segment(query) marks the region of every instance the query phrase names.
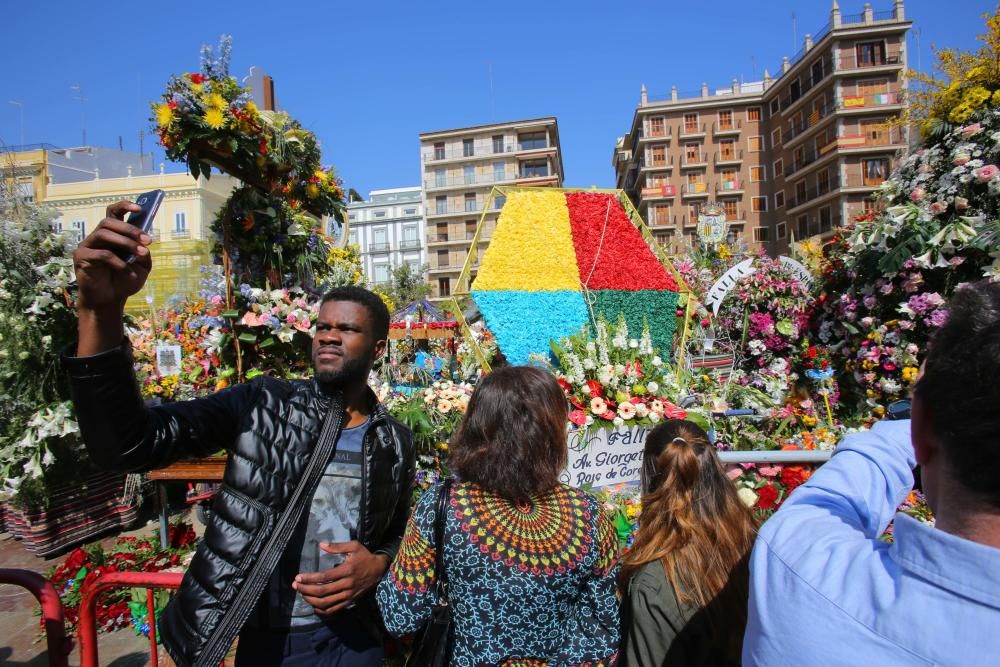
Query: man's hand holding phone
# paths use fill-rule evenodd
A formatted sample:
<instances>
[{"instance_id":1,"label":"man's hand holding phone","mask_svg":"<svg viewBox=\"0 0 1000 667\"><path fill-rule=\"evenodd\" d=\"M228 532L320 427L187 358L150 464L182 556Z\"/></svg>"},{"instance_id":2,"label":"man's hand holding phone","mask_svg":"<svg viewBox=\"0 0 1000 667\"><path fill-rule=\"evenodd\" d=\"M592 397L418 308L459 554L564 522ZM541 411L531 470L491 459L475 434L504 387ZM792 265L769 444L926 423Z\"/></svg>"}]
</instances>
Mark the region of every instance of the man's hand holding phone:
<instances>
[{"instance_id":1,"label":"man's hand holding phone","mask_svg":"<svg viewBox=\"0 0 1000 667\"><path fill-rule=\"evenodd\" d=\"M155 211L146 213L141 227L125 221L126 214L142 214L143 208L136 203L122 201L107 207L107 215L80 244L73 254L78 290L79 338L77 356L89 356L112 348L120 344L123 336L122 312L127 298L139 291L145 283L152 266L149 249L152 239L148 233Z\"/></svg>"}]
</instances>

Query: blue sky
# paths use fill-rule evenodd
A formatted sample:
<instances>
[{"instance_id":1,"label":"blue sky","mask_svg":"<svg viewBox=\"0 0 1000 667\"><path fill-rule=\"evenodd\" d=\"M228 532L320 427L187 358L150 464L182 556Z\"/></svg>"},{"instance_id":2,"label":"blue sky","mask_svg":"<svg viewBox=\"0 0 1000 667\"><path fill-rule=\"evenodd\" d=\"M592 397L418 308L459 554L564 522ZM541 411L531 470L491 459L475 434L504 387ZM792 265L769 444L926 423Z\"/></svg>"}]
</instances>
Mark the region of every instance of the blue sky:
<instances>
[{"instance_id":1,"label":"blue sky","mask_svg":"<svg viewBox=\"0 0 1000 667\"><path fill-rule=\"evenodd\" d=\"M652 95L667 95L672 84L682 91L729 86L732 79L759 80L765 67L775 74L783 56L798 52L806 32L815 32L828 21L831 2L780 0L693 2L452 2L448 1L286 2L74 2L61 1L6 3L0 30L6 61L0 81L0 140L7 144L21 143L21 107L24 111L24 141L79 146L85 123L88 143L137 150L139 130L146 130L145 148L163 156L149 132L148 102L158 97L171 73L197 70L200 44L216 42L223 31L234 36L232 73L240 78L255 64L274 76L279 103L320 137L326 162L335 164L346 184L365 194L371 189L420 184L418 133L431 130L549 115L558 117L568 186L613 186L611 158L615 137L627 131L643 82ZM982 15L995 4L987 0L907 0L904 10L915 25L910 37L910 65L931 68L931 46L977 48L975 36L983 31ZM843 14L860 13L863 1L841 0ZM874 11L890 10L893 0L873 0ZM82 106L71 86L81 86L86 100Z\"/></svg>"}]
</instances>

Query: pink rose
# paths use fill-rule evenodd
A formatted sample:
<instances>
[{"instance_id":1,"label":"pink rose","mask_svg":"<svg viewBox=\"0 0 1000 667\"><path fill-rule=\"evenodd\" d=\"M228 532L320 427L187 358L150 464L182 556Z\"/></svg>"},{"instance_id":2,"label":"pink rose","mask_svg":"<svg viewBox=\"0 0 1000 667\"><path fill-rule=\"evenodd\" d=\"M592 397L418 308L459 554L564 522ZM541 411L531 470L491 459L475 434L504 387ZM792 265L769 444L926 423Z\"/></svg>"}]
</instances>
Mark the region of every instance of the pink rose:
<instances>
[{"instance_id":1,"label":"pink rose","mask_svg":"<svg viewBox=\"0 0 1000 667\"><path fill-rule=\"evenodd\" d=\"M961 128L961 134L963 138L967 139L973 136L981 131L982 127L980 123L975 123Z\"/></svg>"},{"instance_id":2,"label":"pink rose","mask_svg":"<svg viewBox=\"0 0 1000 667\"><path fill-rule=\"evenodd\" d=\"M922 188L918 187L912 190L909 196L912 202L919 202L924 198L925 192Z\"/></svg>"},{"instance_id":3,"label":"pink rose","mask_svg":"<svg viewBox=\"0 0 1000 667\"><path fill-rule=\"evenodd\" d=\"M947 210L947 203L938 201L934 201L929 207L930 213L933 215L939 215Z\"/></svg>"},{"instance_id":4,"label":"pink rose","mask_svg":"<svg viewBox=\"0 0 1000 667\"><path fill-rule=\"evenodd\" d=\"M996 165L988 164L975 170L974 169L974 174L980 183L984 183L988 182L1000 174L1000 170Z\"/></svg>"}]
</instances>

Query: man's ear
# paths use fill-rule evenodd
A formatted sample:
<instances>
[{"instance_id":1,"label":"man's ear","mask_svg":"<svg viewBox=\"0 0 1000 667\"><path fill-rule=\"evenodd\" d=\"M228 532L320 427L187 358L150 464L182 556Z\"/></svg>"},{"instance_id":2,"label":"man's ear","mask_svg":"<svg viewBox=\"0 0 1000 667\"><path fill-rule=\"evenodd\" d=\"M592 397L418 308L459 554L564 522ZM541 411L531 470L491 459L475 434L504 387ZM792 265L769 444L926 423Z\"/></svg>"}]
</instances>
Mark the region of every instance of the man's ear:
<instances>
[{"instance_id":1,"label":"man's ear","mask_svg":"<svg viewBox=\"0 0 1000 667\"><path fill-rule=\"evenodd\" d=\"M387 339L377 340L374 347L374 355L373 359L377 361L378 359L382 358L386 351L387 347Z\"/></svg>"},{"instance_id":2,"label":"man's ear","mask_svg":"<svg viewBox=\"0 0 1000 667\"><path fill-rule=\"evenodd\" d=\"M925 466L938 456L939 450L934 434L933 423L929 412L920 397L915 393L912 398L911 405L911 439L914 449L915 457L918 465Z\"/></svg>"}]
</instances>

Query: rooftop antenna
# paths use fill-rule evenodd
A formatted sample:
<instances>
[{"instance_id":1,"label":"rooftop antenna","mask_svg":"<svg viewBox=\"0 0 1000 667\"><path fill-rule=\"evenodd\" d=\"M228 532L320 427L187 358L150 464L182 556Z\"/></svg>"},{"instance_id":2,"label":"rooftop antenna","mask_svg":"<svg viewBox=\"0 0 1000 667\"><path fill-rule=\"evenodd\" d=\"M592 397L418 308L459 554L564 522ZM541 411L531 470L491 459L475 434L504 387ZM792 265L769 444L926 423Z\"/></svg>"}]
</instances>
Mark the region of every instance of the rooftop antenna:
<instances>
[{"instance_id":1,"label":"rooftop antenna","mask_svg":"<svg viewBox=\"0 0 1000 667\"><path fill-rule=\"evenodd\" d=\"M495 120L495 105L494 82L492 66L492 62L489 62L488 65L490 88L491 116L491 120Z\"/></svg>"},{"instance_id":2,"label":"rooftop antenna","mask_svg":"<svg viewBox=\"0 0 1000 667\"><path fill-rule=\"evenodd\" d=\"M915 28L912 32L916 43L917 67L917 71L922 71L921 62L921 55L920 42L921 32L919 28Z\"/></svg>"},{"instance_id":3,"label":"rooftop antenna","mask_svg":"<svg viewBox=\"0 0 1000 667\"><path fill-rule=\"evenodd\" d=\"M82 147L87 145L86 132L86 120L85 103L87 99L84 95L83 87L78 84L76 85L70 86L70 89L78 94L73 99L80 102L81 108L82 143Z\"/></svg>"},{"instance_id":4,"label":"rooftop antenna","mask_svg":"<svg viewBox=\"0 0 1000 667\"><path fill-rule=\"evenodd\" d=\"M797 28L797 21L796 14L793 10L791 13L792 26L793 38L793 49L798 49Z\"/></svg>"}]
</instances>

